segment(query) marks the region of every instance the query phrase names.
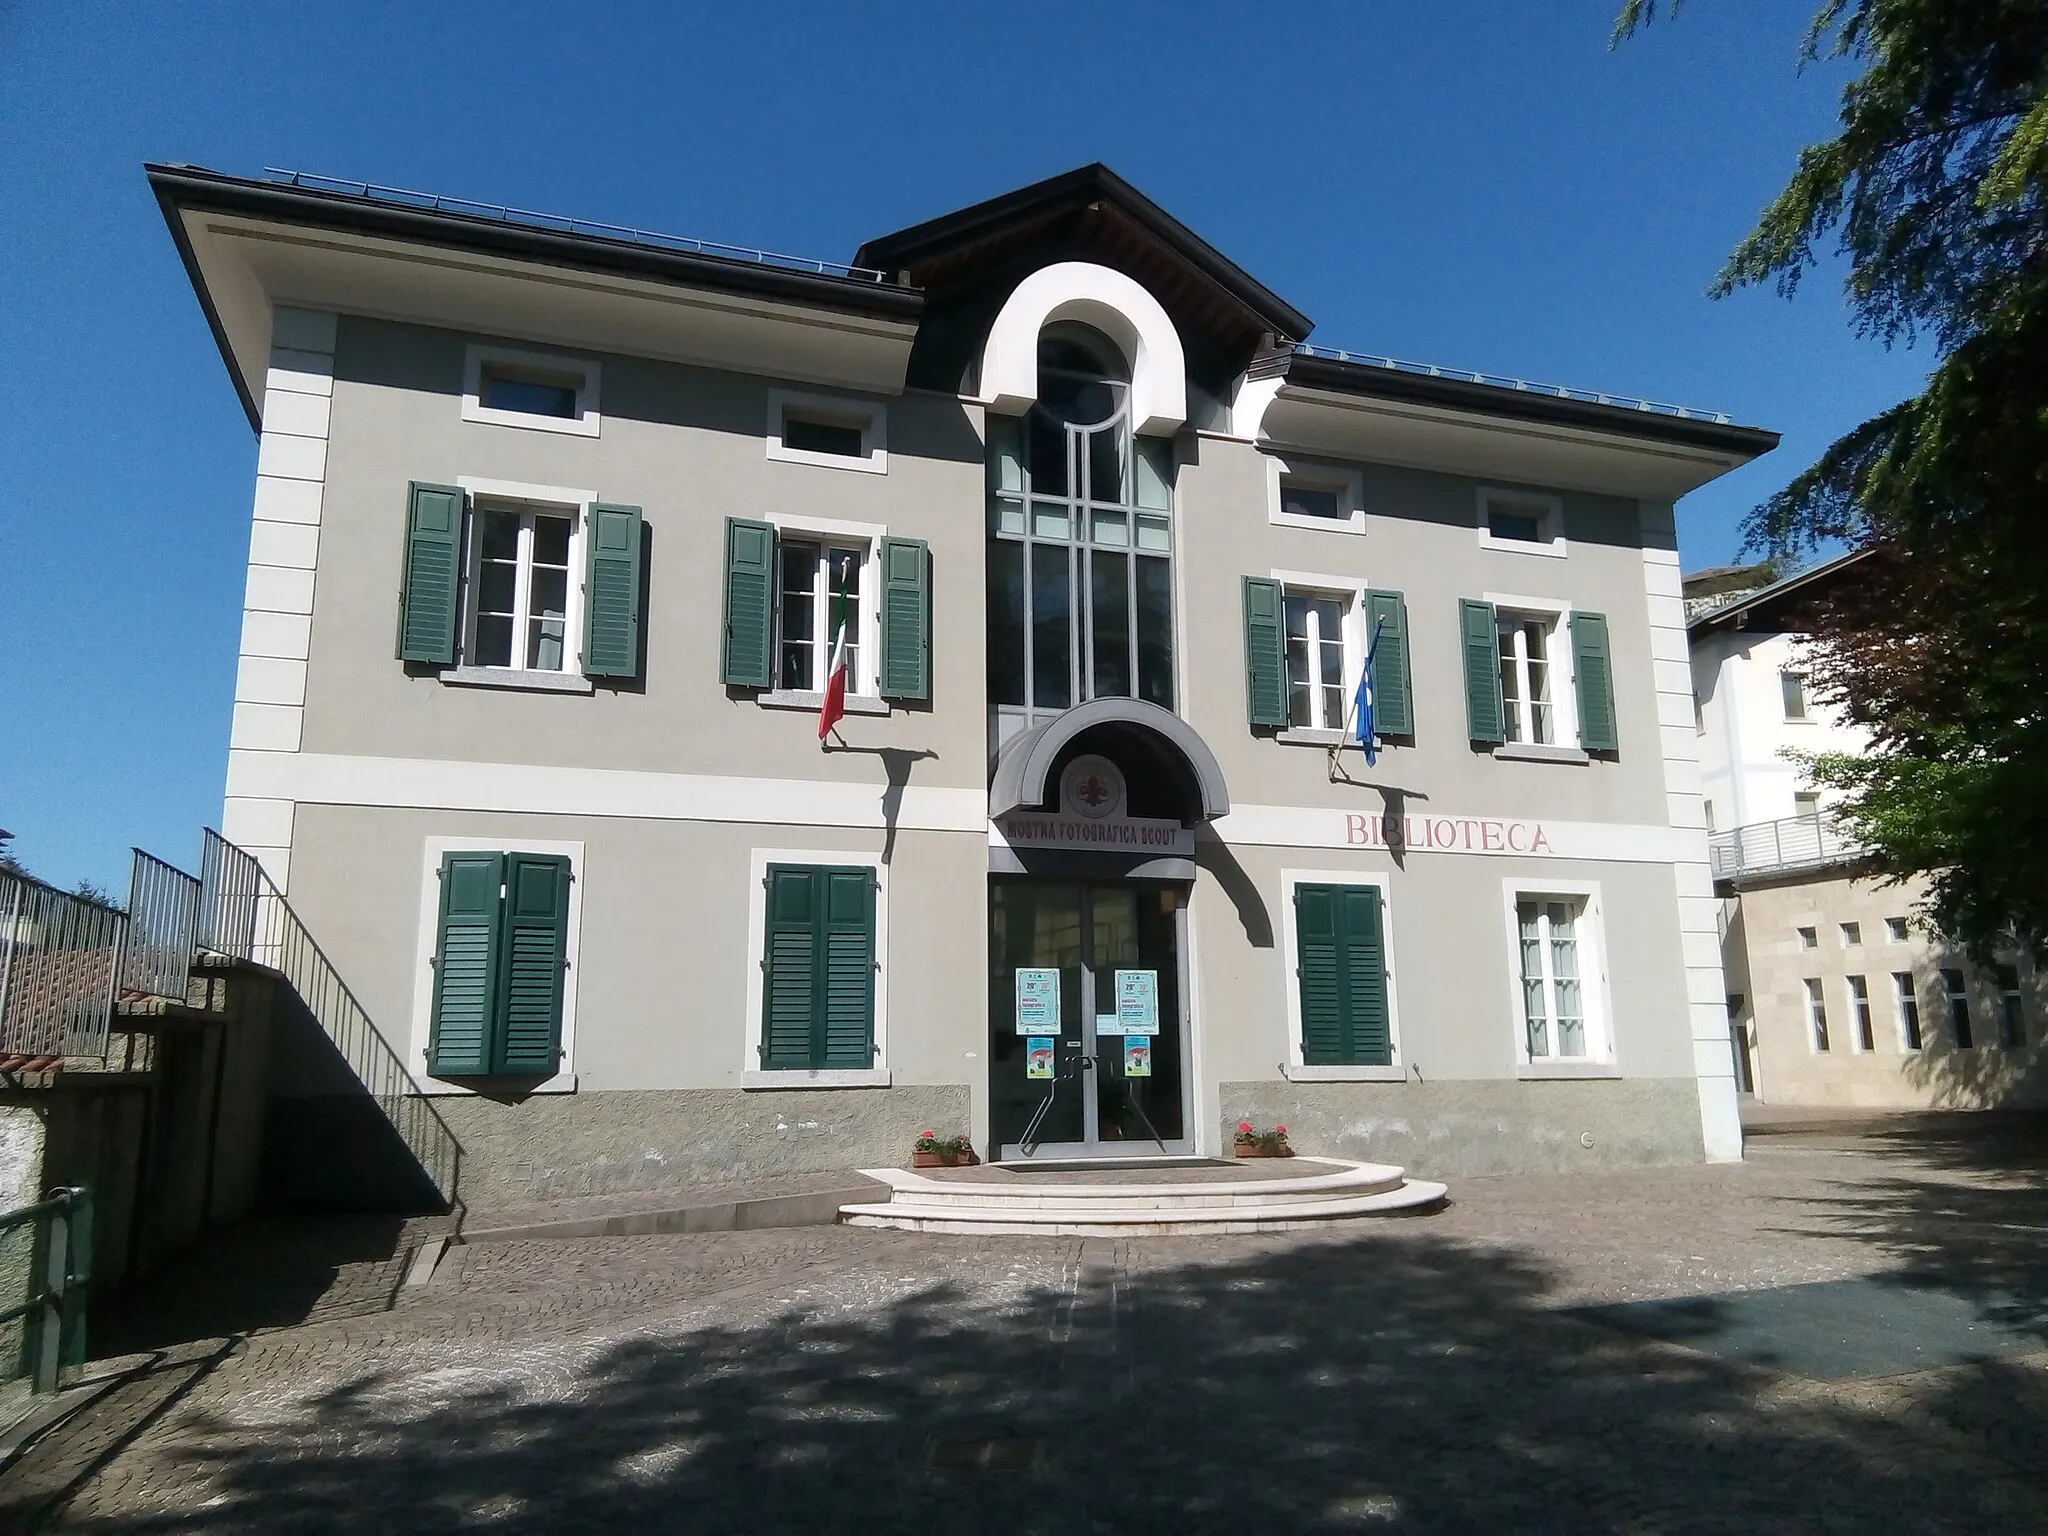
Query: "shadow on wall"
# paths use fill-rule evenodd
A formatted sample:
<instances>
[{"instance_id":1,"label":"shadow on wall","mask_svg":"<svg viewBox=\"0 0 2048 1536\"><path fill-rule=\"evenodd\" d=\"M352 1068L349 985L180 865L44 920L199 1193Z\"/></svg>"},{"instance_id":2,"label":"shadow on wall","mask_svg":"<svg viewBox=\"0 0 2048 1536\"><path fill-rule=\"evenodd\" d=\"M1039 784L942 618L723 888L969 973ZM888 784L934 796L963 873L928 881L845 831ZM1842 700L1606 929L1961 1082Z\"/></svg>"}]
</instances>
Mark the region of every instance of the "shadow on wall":
<instances>
[{"instance_id":1,"label":"shadow on wall","mask_svg":"<svg viewBox=\"0 0 2048 1536\"><path fill-rule=\"evenodd\" d=\"M1006 1531L1776 1529L2037 1529L2043 1497L2029 1434L2039 1415L2015 1409L2026 1373L1993 1364L1918 1389L1917 1401L1779 1390L1767 1378L1588 1325L1553 1308L1549 1272L1515 1255L1421 1235L1240 1248L1237 1262L1120 1275L1068 1265L1068 1282L972 1292L941 1279L954 1243L877 1250L864 1284L900 1286L896 1302L867 1309L794 1306L743 1326L656 1329L585 1352L566 1341L530 1336L512 1361L472 1338L464 1353L338 1378L261 1421L190 1409L180 1452L208 1469L210 1502L183 1514L181 1530L444 1529L487 1518L500 1530ZM1024 1273L1057 1274L1059 1253L1017 1254ZM1985 1436L1972 1427L1999 1414L2015 1432Z\"/></svg>"},{"instance_id":2,"label":"shadow on wall","mask_svg":"<svg viewBox=\"0 0 2048 1536\"><path fill-rule=\"evenodd\" d=\"M271 1015L270 1093L264 1119L262 1206L271 1211L326 1212L431 1212L443 1206L433 1181L295 990L278 987Z\"/></svg>"},{"instance_id":3,"label":"shadow on wall","mask_svg":"<svg viewBox=\"0 0 2048 1536\"><path fill-rule=\"evenodd\" d=\"M1903 1062L1902 1077L1926 1096L1925 1102L1935 1109L2048 1108L2048 1056L2038 1048L2048 1028L2048 965L2014 966L2014 982L2020 987L2021 1033L2032 1045L2019 1049L2003 1044L2004 998L1995 981L1995 972L1970 967L1961 954L1936 951L1930 958L1937 967L1962 971L1969 991L1971 1048L1959 1048L1942 990L1922 991L1920 1001L1923 1048Z\"/></svg>"}]
</instances>

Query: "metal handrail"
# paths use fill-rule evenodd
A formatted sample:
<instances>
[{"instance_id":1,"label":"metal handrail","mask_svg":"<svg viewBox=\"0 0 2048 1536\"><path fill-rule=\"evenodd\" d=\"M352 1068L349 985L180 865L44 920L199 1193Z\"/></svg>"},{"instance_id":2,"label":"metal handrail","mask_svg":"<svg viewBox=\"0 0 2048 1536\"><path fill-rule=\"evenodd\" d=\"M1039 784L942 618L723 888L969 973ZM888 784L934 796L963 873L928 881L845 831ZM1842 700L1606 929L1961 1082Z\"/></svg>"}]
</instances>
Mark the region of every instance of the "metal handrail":
<instances>
[{"instance_id":1,"label":"metal handrail","mask_svg":"<svg viewBox=\"0 0 2048 1536\"><path fill-rule=\"evenodd\" d=\"M1405 360L1383 355L1367 354L1303 342L1293 349L1299 354L1374 367L1390 371L1434 377L1586 403L1591 403L1680 419L1728 425L1733 419L1725 413L1649 400Z\"/></svg>"},{"instance_id":2,"label":"metal handrail","mask_svg":"<svg viewBox=\"0 0 2048 1536\"><path fill-rule=\"evenodd\" d=\"M1715 878L1815 867L1862 858L1870 852L1868 845L1843 829L1833 817L1823 814L1809 814L1764 822L1748 823L1709 838L1710 870Z\"/></svg>"},{"instance_id":3,"label":"metal handrail","mask_svg":"<svg viewBox=\"0 0 2048 1536\"><path fill-rule=\"evenodd\" d=\"M46 1394L57 1390L61 1370L82 1364L85 1358L86 1298L91 1279L92 1201L88 1188L60 1188L40 1202L0 1214L0 1233L31 1223L37 1227L36 1247L40 1255L41 1281L24 1302L0 1312L0 1328L19 1319L28 1319L22 1350L33 1392ZM38 1266L32 1255L31 1272Z\"/></svg>"},{"instance_id":4,"label":"metal handrail","mask_svg":"<svg viewBox=\"0 0 2048 1536\"><path fill-rule=\"evenodd\" d=\"M886 283L886 274L879 270L620 225L283 168L264 167L264 176L291 186L338 192L396 205L451 212L570 234L591 234L786 269L880 284Z\"/></svg>"},{"instance_id":5,"label":"metal handrail","mask_svg":"<svg viewBox=\"0 0 2048 1536\"><path fill-rule=\"evenodd\" d=\"M128 902L129 937L121 978L122 987L145 995L183 1001L186 996L199 914L201 880L137 848L133 852Z\"/></svg>"},{"instance_id":6,"label":"metal handrail","mask_svg":"<svg viewBox=\"0 0 2048 1536\"><path fill-rule=\"evenodd\" d=\"M221 919L203 933L200 948L269 968L284 978L363 1085L448 1207L458 1203L462 1147L397 1050L389 1043L267 873L253 857L208 828L203 859L201 914Z\"/></svg>"},{"instance_id":7,"label":"metal handrail","mask_svg":"<svg viewBox=\"0 0 2048 1536\"><path fill-rule=\"evenodd\" d=\"M129 928L127 915L110 905L63 892L28 876L0 870L0 1053L31 1056L103 1056Z\"/></svg>"}]
</instances>

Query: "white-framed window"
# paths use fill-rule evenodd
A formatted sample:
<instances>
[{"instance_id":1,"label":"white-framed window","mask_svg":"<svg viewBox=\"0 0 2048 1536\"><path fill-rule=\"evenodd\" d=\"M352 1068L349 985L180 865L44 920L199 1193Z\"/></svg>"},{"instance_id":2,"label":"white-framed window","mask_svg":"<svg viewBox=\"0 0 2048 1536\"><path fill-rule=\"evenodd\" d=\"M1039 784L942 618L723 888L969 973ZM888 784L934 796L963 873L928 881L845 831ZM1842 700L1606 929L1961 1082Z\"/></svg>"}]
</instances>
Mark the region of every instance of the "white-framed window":
<instances>
[{"instance_id":1,"label":"white-framed window","mask_svg":"<svg viewBox=\"0 0 2048 1536\"><path fill-rule=\"evenodd\" d=\"M833 640L832 622L835 593L845 590L849 640L848 696L853 699L879 701L876 662L879 650L879 572L875 554L886 531L875 525L771 514L768 519L776 529L773 686L762 701L815 704L829 674Z\"/></svg>"},{"instance_id":2,"label":"white-framed window","mask_svg":"<svg viewBox=\"0 0 2048 1536\"><path fill-rule=\"evenodd\" d=\"M1858 947L1862 944L1860 922L1846 921L1839 924L1841 942L1844 947Z\"/></svg>"},{"instance_id":3,"label":"white-framed window","mask_svg":"<svg viewBox=\"0 0 2048 1536\"><path fill-rule=\"evenodd\" d=\"M1807 722L1810 718L1808 704L1806 678L1804 674L1787 668L1779 673L1783 719L1788 722Z\"/></svg>"},{"instance_id":4,"label":"white-framed window","mask_svg":"<svg viewBox=\"0 0 2048 1536\"><path fill-rule=\"evenodd\" d=\"M769 459L880 474L887 471L886 406L878 401L770 389L768 398L767 453Z\"/></svg>"},{"instance_id":5,"label":"white-framed window","mask_svg":"<svg viewBox=\"0 0 2048 1536\"><path fill-rule=\"evenodd\" d=\"M602 417L599 406L600 364L592 359L473 343L465 348L462 420L593 437L600 435Z\"/></svg>"},{"instance_id":6,"label":"white-framed window","mask_svg":"<svg viewBox=\"0 0 2048 1536\"><path fill-rule=\"evenodd\" d=\"M1954 1047L1958 1049L1974 1049L1974 1034L1965 973L1959 969L1944 969L1940 972Z\"/></svg>"},{"instance_id":7,"label":"white-framed window","mask_svg":"<svg viewBox=\"0 0 2048 1536\"><path fill-rule=\"evenodd\" d=\"M1913 976L1910 972L1897 972L1892 975L1899 1026L1901 1048L1903 1052L1918 1052L1922 1047L1922 1030L1918 997Z\"/></svg>"},{"instance_id":8,"label":"white-framed window","mask_svg":"<svg viewBox=\"0 0 2048 1536\"><path fill-rule=\"evenodd\" d=\"M1523 1068L1569 1068L1613 1062L1614 1048L1606 997L1606 970L1598 885L1567 882L1528 889L1508 880L1503 886L1511 950L1518 1061Z\"/></svg>"},{"instance_id":9,"label":"white-framed window","mask_svg":"<svg viewBox=\"0 0 2048 1536\"><path fill-rule=\"evenodd\" d=\"M1995 966L1994 973L1999 993L2000 1009L1998 1022L2000 1045L2009 1048L2024 1047L2027 1042L2023 996L2017 966L2002 963Z\"/></svg>"},{"instance_id":10,"label":"white-framed window","mask_svg":"<svg viewBox=\"0 0 2048 1536\"><path fill-rule=\"evenodd\" d=\"M1562 501L1556 495L1482 486L1476 493L1478 540L1482 548L1564 557L1568 553L1563 528Z\"/></svg>"},{"instance_id":11,"label":"white-framed window","mask_svg":"<svg viewBox=\"0 0 2048 1536\"><path fill-rule=\"evenodd\" d=\"M1862 975L1851 975L1846 978L1852 1028L1852 1050L1865 1053L1874 1051L1874 1043L1871 1008L1866 977Z\"/></svg>"},{"instance_id":12,"label":"white-framed window","mask_svg":"<svg viewBox=\"0 0 2048 1536\"><path fill-rule=\"evenodd\" d=\"M1397 951L1388 874L1378 871L1311 869L1282 869L1280 876L1284 985L1287 1014L1288 1056L1284 1071L1289 1080L1404 1080L1407 1074L1402 1043L1395 958ZM1304 886L1376 892L1380 932L1380 966L1383 980L1389 1057L1385 1064L1307 1065L1304 1059L1304 1022L1302 1006L1302 953L1298 892Z\"/></svg>"},{"instance_id":13,"label":"white-framed window","mask_svg":"<svg viewBox=\"0 0 2048 1536\"><path fill-rule=\"evenodd\" d=\"M1908 920L1903 917L1886 918L1887 941L1896 944L1908 942L1909 933Z\"/></svg>"},{"instance_id":14,"label":"white-framed window","mask_svg":"<svg viewBox=\"0 0 2048 1536\"><path fill-rule=\"evenodd\" d=\"M1569 604L1553 599L1487 591L1483 599L1494 606L1503 709L1503 734L1508 744L1577 746L1578 740Z\"/></svg>"},{"instance_id":15,"label":"white-framed window","mask_svg":"<svg viewBox=\"0 0 2048 1536\"><path fill-rule=\"evenodd\" d=\"M744 1089L888 1087L892 1081L888 1055L889 868L880 855L819 848L799 849L756 848L751 851L748 884L748 941L740 960L745 972L745 1042L739 1084ZM780 1068L763 1068L764 1008L767 986L765 965L770 918L768 903L770 869L775 866L822 870L866 869L874 880L871 920L873 983L871 1002L872 1065L866 1068Z\"/></svg>"},{"instance_id":16,"label":"white-framed window","mask_svg":"<svg viewBox=\"0 0 2048 1536\"><path fill-rule=\"evenodd\" d=\"M464 577L459 630L459 671L499 674L571 675L580 673L585 529L594 492L465 477L458 482L468 499L464 540Z\"/></svg>"},{"instance_id":17,"label":"white-framed window","mask_svg":"<svg viewBox=\"0 0 2048 1536\"><path fill-rule=\"evenodd\" d=\"M1803 950L1812 950L1818 948L1817 926L1801 926L1796 929L1799 948Z\"/></svg>"},{"instance_id":18,"label":"white-framed window","mask_svg":"<svg viewBox=\"0 0 2048 1536\"><path fill-rule=\"evenodd\" d=\"M533 840L488 831L491 818L475 818L485 830L452 835L433 834L423 839L413 999L406 1060L414 1078L428 1094L464 1095L475 1091L458 1081L428 1077L426 1069L433 1028L435 962L441 905L440 881L444 854L486 848L509 854L538 854L567 858L572 873L567 913L559 1036L560 1066L555 1076L529 1087L522 1085L521 1092L564 1093L577 1090L576 1049L581 918L587 873L582 841Z\"/></svg>"},{"instance_id":19,"label":"white-framed window","mask_svg":"<svg viewBox=\"0 0 2048 1536\"><path fill-rule=\"evenodd\" d=\"M1366 530L1362 472L1335 465L1269 454L1267 460L1269 522L1274 525L1363 534Z\"/></svg>"},{"instance_id":20,"label":"white-framed window","mask_svg":"<svg viewBox=\"0 0 2048 1536\"><path fill-rule=\"evenodd\" d=\"M1716 818L1713 800L1703 801L1705 831L1710 835L1716 832Z\"/></svg>"},{"instance_id":21,"label":"white-framed window","mask_svg":"<svg viewBox=\"0 0 2048 1536\"><path fill-rule=\"evenodd\" d=\"M1799 818L1816 819L1821 813L1821 797L1818 791L1807 790L1794 792L1793 796L1794 816Z\"/></svg>"},{"instance_id":22,"label":"white-framed window","mask_svg":"<svg viewBox=\"0 0 2048 1536\"><path fill-rule=\"evenodd\" d=\"M1283 586L1283 635L1290 730L1342 731L1346 726L1362 663L1364 585L1349 578L1312 573L1275 570L1270 575Z\"/></svg>"},{"instance_id":23,"label":"white-framed window","mask_svg":"<svg viewBox=\"0 0 2048 1536\"><path fill-rule=\"evenodd\" d=\"M1815 1053L1829 1053L1830 1044L1823 986L1819 978L1806 978L1804 982L1807 998L1810 1049Z\"/></svg>"}]
</instances>

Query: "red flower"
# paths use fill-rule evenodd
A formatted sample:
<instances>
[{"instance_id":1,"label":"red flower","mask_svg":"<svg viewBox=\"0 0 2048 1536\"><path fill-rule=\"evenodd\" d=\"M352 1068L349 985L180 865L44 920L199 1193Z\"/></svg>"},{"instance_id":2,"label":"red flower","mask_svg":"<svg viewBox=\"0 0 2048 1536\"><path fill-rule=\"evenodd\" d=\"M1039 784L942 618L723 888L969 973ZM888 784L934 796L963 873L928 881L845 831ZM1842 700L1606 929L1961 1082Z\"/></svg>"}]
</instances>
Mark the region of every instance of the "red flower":
<instances>
[{"instance_id":1,"label":"red flower","mask_svg":"<svg viewBox=\"0 0 2048 1536\"><path fill-rule=\"evenodd\" d=\"M934 1139L934 1131L927 1129L919 1133L923 1138L930 1139Z\"/></svg>"},{"instance_id":2,"label":"red flower","mask_svg":"<svg viewBox=\"0 0 2048 1536\"><path fill-rule=\"evenodd\" d=\"M1286 1126L1276 1126L1275 1135L1284 1137L1287 1133Z\"/></svg>"},{"instance_id":3,"label":"red flower","mask_svg":"<svg viewBox=\"0 0 2048 1536\"><path fill-rule=\"evenodd\" d=\"M1237 1129L1243 1132L1250 1132L1254 1129L1249 1121L1239 1121Z\"/></svg>"}]
</instances>

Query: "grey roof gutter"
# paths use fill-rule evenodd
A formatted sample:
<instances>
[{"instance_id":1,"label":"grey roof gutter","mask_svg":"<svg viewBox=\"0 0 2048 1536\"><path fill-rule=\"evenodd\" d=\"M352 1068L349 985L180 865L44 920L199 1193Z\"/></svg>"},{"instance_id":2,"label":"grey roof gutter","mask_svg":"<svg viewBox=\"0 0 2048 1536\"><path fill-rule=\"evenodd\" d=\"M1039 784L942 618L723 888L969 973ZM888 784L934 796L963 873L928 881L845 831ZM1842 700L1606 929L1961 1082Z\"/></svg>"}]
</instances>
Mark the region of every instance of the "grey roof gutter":
<instances>
[{"instance_id":1,"label":"grey roof gutter","mask_svg":"<svg viewBox=\"0 0 2048 1536\"><path fill-rule=\"evenodd\" d=\"M1284 376L1288 385L1464 411L1706 449L1753 459L1778 446L1781 435L1765 429L1712 422L1623 407L1537 394L1495 385L1407 372L1295 352L1288 360Z\"/></svg>"}]
</instances>

